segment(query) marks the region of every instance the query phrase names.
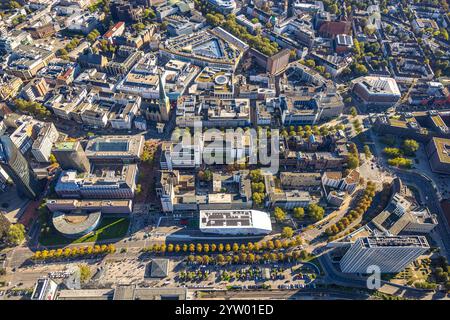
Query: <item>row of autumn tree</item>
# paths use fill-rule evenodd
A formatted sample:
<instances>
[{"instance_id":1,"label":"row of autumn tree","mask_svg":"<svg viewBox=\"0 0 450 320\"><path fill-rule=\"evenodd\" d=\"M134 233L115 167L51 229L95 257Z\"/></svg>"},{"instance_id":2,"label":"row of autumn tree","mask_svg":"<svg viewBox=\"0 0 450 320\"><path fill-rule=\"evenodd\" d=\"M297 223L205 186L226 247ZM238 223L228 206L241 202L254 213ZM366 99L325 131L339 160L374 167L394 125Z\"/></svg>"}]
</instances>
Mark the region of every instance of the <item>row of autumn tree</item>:
<instances>
[{"instance_id":1,"label":"row of autumn tree","mask_svg":"<svg viewBox=\"0 0 450 320\"><path fill-rule=\"evenodd\" d=\"M260 243L256 242L250 242L246 244L240 244L236 243L230 244L205 244L199 243L181 244L154 244L151 246L142 249L143 252L164 253L184 253L188 252L193 253L195 252L200 253L206 253L239 252L237 251L246 252L257 252L278 249L295 247L303 244L302 238L298 236L290 240L268 240Z\"/></svg>"},{"instance_id":2,"label":"row of autumn tree","mask_svg":"<svg viewBox=\"0 0 450 320\"><path fill-rule=\"evenodd\" d=\"M66 258L75 257L92 256L108 254L114 253L117 250L113 244L104 245L100 245L81 247L75 247L62 249L50 250L36 251L32 257L33 260L49 260Z\"/></svg>"},{"instance_id":3,"label":"row of autumn tree","mask_svg":"<svg viewBox=\"0 0 450 320\"><path fill-rule=\"evenodd\" d=\"M296 251L284 253L280 252L276 253L271 251L271 253L267 252L260 255L258 254L241 252L241 253L234 255L229 255L219 254L215 256L203 255L190 255L186 258L189 263L194 263L206 265L207 264L256 264L270 262L281 262L285 261L290 262L295 260L299 260L303 261L308 259L310 256L306 250L302 250L300 251Z\"/></svg>"},{"instance_id":4,"label":"row of autumn tree","mask_svg":"<svg viewBox=\"0 0 450 320\"><path fill-rule=\"evenodd\" d=\"M376 186L374 182L368 180L366 188L362 196L359 200L355 208L356 209L351 210L342 218L336 223L330 227L325 230L326 234L330 236L336 235L344 230L354 221L365 213L366 213L369 207L371 206L374 195L375 197L375 192ZM330 237L330 241L334 239L333 237Z\"/></svg>"}]
</instances>

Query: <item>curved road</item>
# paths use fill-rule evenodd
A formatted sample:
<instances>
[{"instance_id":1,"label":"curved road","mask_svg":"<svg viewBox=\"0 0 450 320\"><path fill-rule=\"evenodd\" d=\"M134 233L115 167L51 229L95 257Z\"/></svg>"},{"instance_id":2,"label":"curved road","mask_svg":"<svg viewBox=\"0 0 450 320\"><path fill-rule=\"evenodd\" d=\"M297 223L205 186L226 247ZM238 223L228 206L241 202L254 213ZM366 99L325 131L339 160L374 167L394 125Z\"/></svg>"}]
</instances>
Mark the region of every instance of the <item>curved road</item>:
<instances>
[{"instance_id":1,"label":"curved road","mask_svg":"<svg viewBox=\"0 0 450 320\"><path fill-rule=\"evenodd\" d=\"M420 194L423 201L432 213L436 213L438 221L438 224L433 231L434 233L438 233L441 243L442 255L446 256L450 262L450 228L440 204L441 198L440 200L439 192L434 181L423 173L419 173L413 170L405 170L389 166L382 153L382 147L379 143L378 139L372 130L369 130L370 136L374 144L373 144L378 161L377 162L390 173L399 177L405 182L416 187Z\"/></svg>"},{"instance_id":2,"label":"curved road","mask_svg":"<svg viewBox=\"0 0 450 320\"><path fill-rule=\"evenodd\" d=\"M432 232L438 233L443 247L441 247L443 256L444 254L450 262L450 228L444 213L440 204L440 200L438 196L438 192L433 184L431 179L427 178L420 174L397 169L395 172L402 180L408 184L415 186L421 195L422 199L431 212L437 214L438 224Z\"/></svg>"}]
</instances>

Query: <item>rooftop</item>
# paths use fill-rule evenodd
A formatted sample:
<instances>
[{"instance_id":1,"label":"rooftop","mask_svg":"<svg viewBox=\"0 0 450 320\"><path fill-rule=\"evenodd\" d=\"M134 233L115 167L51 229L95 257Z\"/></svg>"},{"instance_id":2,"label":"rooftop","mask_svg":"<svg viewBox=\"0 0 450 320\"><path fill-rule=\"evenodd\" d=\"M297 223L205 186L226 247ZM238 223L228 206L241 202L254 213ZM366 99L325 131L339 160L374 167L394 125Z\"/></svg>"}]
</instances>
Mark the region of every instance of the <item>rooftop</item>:
<instances>
[{"instance_id":1,"label":"rooftop","mask_svg":"<svg viewBox=\"0 0 450 320\"><path fill-rule=\"evenodd\" d=\"M136 135L134 136L103 136L99 137L89 140L85 151L88 158L92 158L112 156L116 157L127 156L139 157L142 151L144 142L144 137L141 135Z\"/></svg>"},{"instance_id":2,"label":"rooftop","mask_svg":"<svg viewBox=\"0 0 450 320\"><path fill-rule=\"evenodd\" d=\"M79 209L84 210L94 210L99 208L116 207L131 207L131 200L122 200L118 199L114 200L95 200L91 199L87 200L75 199L49 199L46 203L52 212L52 206L69 208L67 210L75 209L75 210Z\"/></svg>"},{"instance_id":3,"label":"rooftop","mask_svg":"<svg viewBox=\"0 0 450 320\"><path fill-rule=\"evenodd\" d=\"M92 289L70 290L58 290L58 300L107 300L112 299L114 293L114 289L109 288L105 289Z\"/></svg>"},{"instance_id":4,"label":"rooftop","mask_svg":"<svg viewBox=\"0 0 450 320\"><path fill-rule=\"evenodd\" d=\"M360 178L360 173L358 171L354 170L353 170L347 175L349 176L345 177L345 181L347 184L351 184L358 183Z\"/></svg>"},{"instance_id":5,"label":"rooftop","mask_svg":"<svg viewBox=\"0 0 450 320\"><path fill-rule=\"evenodd\" d=\"M114 300L186 300L187 292L187 288L178 288L158 287L143 288L139 288L134 285L129 286L123 285L119 285L114 291Z\"/></svg>"},{"instance_id":6,"label":"rooftop","mask_svg":"<svg viewBox=\"0 0 450 320\"><path fill-rule=\"evenodd\" d=\"M395 247L416 247L429 248L428 242L424 236L372 236L363 239L363 246L369 248Z\"/></svg>"},{"instance_id":7,"label":"rooftop","mask_svg":"<svg viewBox=\"0 0 450 320\"><path fill-rule=\"evenodd\" d=\"M253 210L200 210L200 229L217 228L248 228L262 226L271 230L271 226L269 214L261 211Z\"/></svg>"},{"instance_id":8,"label":"rooftop","mask_svg":"<svg viewBox=\"0 0 450 320\"><path fill-rule=\"evenodd\" d=\"M331 172L329 171L324 172L323 174L326 178L336 180L340 180L342 177L342 173L340 172L335 171Z\"/></svg>"},{"instance_id":9,"label":"rooftop","mask_svg":"<svg viewBox=\"0 0 450 320\"><path fill-rule=\"evenodd\" d=\"M78 141L64 141L62 142L56 142L54 146L54 149L65 151L74 150L76 150L79 143Z\"/></svg>"},{"instance_id":10,"label":"rooftop","mask_svg":"<svg viewBox=\"0 0 450 320\"><path fill-rule=\"evenodd\" d=\"M450 139L443 138L433 137L433 142L436 148L439 159L442 163L445 163L450 164Z\"/></svg>"},{"instance_id":11,"label":"rooftop","mask_svg":"<svg viewBox=\"0 0 450 320\"><path fill-rule=\"evenodd\" d=\"M54 212L52 220L53 225L57 231L64 235L68 237L75 237L86 234L94 230L100 221L101 216L101 212L99 211L88 213L73 213L69 214L57 211L58 212Z\"/></svg>"},{"instance_id":12,"label":"rooftop","mask_svg":"<svg viewBox=\"0 0 450 320\"><path fill-rule=\"evenodd\" d=\"M162 46L161 49L168 52L187 57L197 58L196 59L227 64L235 64L240 58L241 52L237 47L218 35L217 33L209 30L205 30L187 35L183 35L166 40Z\"/></svg>"},{"instance_id":13,"label":"rooftop","mask_svg":"<svg viewBox=\"0 0 450 320\"><path fill-rule=\"evenodd\" d=\"M92 173L84 173L78 174L76 171L70 170L62 172L55 188L58 193L68 189L73 190L92 188L104 189L108 186L116 188L130 188L134 185L137 172L137 165L135 164L124 165L118 164L113 165L98 165L92 166Z\"/></svg>"},{"instance_id":14,"label":"rooftop","mask_svg":"<svg viewBox=\"0 0 450 320\"><path fill-rule=\"evenodd\" d=\"M153 278L162 278L167 277L169 269L169 260L167 259L154 259L151 261L151 265L150 276Z\"/></svg>"},{"instance_id":15,"label":"rooftop","mask_svg":"<svg viewBox=\"0 0 450 320\"><path fill-rule=\"evenodd\" d=\"M351 82L361 85L366 88L366 90L372 94L391 94L400 96L401 94L396 82L393 78L374 76L368 76L362 77L356 79Z\"/></svg>"}]
</instances>

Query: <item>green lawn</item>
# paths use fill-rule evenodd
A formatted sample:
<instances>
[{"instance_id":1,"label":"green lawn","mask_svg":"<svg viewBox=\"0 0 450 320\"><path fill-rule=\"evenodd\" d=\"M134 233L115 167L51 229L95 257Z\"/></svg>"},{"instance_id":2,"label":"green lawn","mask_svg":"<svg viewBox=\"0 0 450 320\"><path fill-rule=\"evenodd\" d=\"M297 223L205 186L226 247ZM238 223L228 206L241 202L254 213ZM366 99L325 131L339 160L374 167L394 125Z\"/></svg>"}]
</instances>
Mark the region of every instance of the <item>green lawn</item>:
<instances>
[{"instance_id":1,"label":"green lawn","mask_svg":"<svg viewBox=\"0 0 450 320\"><path fill-rule=\"evenodd\" d=\"M102 218L99 226L94 231L89 234L84 236L77 239L73 239L67 238L58 233L53 227L48 234L41 234L39 241L41 245L65 245L75 243L80 243L95 242L124 237L126 234L129 226L130 220L129 218Z\"/></svg>"}]
</instances>

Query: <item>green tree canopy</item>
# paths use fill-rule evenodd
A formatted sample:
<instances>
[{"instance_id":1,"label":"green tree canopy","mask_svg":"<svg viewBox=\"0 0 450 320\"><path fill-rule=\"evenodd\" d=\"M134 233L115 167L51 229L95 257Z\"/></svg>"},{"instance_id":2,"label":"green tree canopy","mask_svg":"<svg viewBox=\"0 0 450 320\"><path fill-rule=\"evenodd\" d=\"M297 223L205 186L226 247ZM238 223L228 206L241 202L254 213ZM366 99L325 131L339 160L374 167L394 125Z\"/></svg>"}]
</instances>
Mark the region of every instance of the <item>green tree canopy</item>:
<instances>
[{"instance_id":1,"label":"green tree canopy","mask_svg":"<svg viewBox=\"0 0 450 320\"><path fill-rule=\"evenodd\" d=\"M353 155L349 155L347 159L347 164L349 169L355 169L359 167L359 158L357 156Z\"/></svg>"},{"instance_id":2,"label":"green tree canopy","mask_svg":"<svg viewBox=\"0 0 450 320\"><path fill-rule=\"evenodd\" d=\"M263 203L264 199L264 195L265 194L261 193L254 192L252 195L252 199L255 205L258 206L259 206Z\"/></svg>"},{"instance_id":3,"label":"green tree canopy","mask_svg":"<svg viewBox=\"0 0 450 320\"><path fill-rule=\"evenodd\" d=\"M250 174L250 178L252 182L261 182L263 181L263 177L261 173L261 170L257 169L255 170L251 170L249 174Z\"/></svg>"},{"instance_id":4,"label":"green tree canopy","mask_svg":"<svg viewBox=\"0 0 450 320\"><path fill-rule=\"evenodd\" d=\"M304 217L305 211L304 213L304 208L300 207L297 207L293 209L293 214L296 219L302 219Z\"/></svg>"},{"instance_id":5,"label":"green tree canopy","mask_svg":"<svg viewBox=\"0 0 450 320\"><path fill-rule=\"evenodd\" d=\"M277 206L274 210L274 215L276 219L276 220L281 222L285 220L286 218L286 214L283 209L282 209L278 207Z\"/></svg>"},{"instance_id":6,"label":"green tree canopy","mask_svg":"<svg viewBox=\"0 0 450 320\"><path fill-rule=\"evenodd\" d=\"M309 67L314 68L315 66L315 61L313 59L309 59L305 61L305 65Z\"/></svg>"},{"instance_id":7,"label":"green tree canopy","mask_svg":"<svg viewBox=\"0 0 450 320\"><path fill-rule=\"evenodd\" d=\"M150 8L146 8L143 15L144 19L154 19L156 16L155 12L151 9Z\"/></svg>"},{"instance_id":8,"label":"green tree canopy","mask_svg":"<svg viewBox=\"0 0 450 320\"><path fill-rule=\"evenodd\" d=\"M405 158L401 157L395 157L397 158L390 159L388 160L388 164L393 166L407 168L411 168L412 166L412 160L410 159Z\"/></svg>"},{"instance_id":9,"label":"green tree canopy","mask_svg":"<svg viewBox=\"0 0 450 320\"><path fill-rule=\"evenodd\" d=\"M88 265L84 264L80 265L79 264L80 275L80 279L82 282L86 282L90 277L91 275L91 271Z\"/></svg>"},{"instance_id":10,"label":"green tree canopy","mask_svg":"<svg viewBox=\"0 0 450 320\"><path fill-rule=\"evenodd\" d=\"M387 156L392 158L394 157L398 157L402 155L402 153L400 149L391 147L387 147L383 149L383 153L387 155Z\"/></svg>"},{"instance_id":11,"label":"green tree canopy","mask_svg":"<svg viewBox=\"0 0 450 320\"><path fill-rule=\"evenodd\" d=\"M359 75L366 75L368 72L367 68L362 64L358 63L356 63L354 67L354 71Z\"/></svg>"},{"instance_id":12,"label":"green tree canopy","mask_svg":"<svg viewBox=\"0 0 450 320\"><path fill-rule=\"evenodd\" d=\"M369 159L370 158L372 154L370 150L370 147L368 145L364 145L364 152L366 159Z\"/></svg>"},{"instance_id":13,"label":"green tree canopy","mask_svg":"<svg viewBox=\"0 0 450 320\"><path fill-rule=\"evenodd\" d=\"M263 182L252 182L251 185L252 192L254 192L263 193L265 190L265 186Z\"/></svg>"},{"instance_id":14,"label":"green tree canopy","mask_svg":"<svg viewBox=\"0 0 450 320\"><path fill-rule=\"evenodd\" d=\"M284 238L292 238L294 234L294 232L292 228L290 227L285 227L282 229L281 236Z\"/></svg>"},{"instance_id":15,"label":"green tree canopy","mask_svg":"<svg viewBox=\"0 0 450 320\"><path fill-rule=\"evenodd\" d=\"M25 229L24 225L20 224L11 224L9 228L7 235L7 242L14 245L18 245L24 241L25 237Z\"/></svg>"},{"instance_id":16,"label":"green tree canopy","mask_svg":"<svg viewBox=\"0 0 450 320\"><path fill-rule=\"evenodd\" d=\"M416 141L412 139L405 139L402 145L402 149L405 154L411 156L415 154L415 153L419 148L419 143Z\"/></svg>"},{"instance_id":17,"label":"green tree canopy","mask_svg":"<svg viewBox=\"0 0 450 320\"><path fill-rule=\"evenodd\" d=\"M324 209L320 206L314 203L310 204L307 209L308 215L308 216L315 221L319 221L319 220L323 219L324 213Z\"/></svg>"},{"instance_id":18,"label":"green tree canopy","mask_svg":"<svg viewBox=\"0 0 450 320\"><path fill-rule=\"evenodd\" d=\"M51 115L50 111L46 109L43 105L37 102L33 102L21 99L17 99L13 101L15 105L21 112L28 113L36 117L44 118Z\"/></svg>"}]
</instances>

